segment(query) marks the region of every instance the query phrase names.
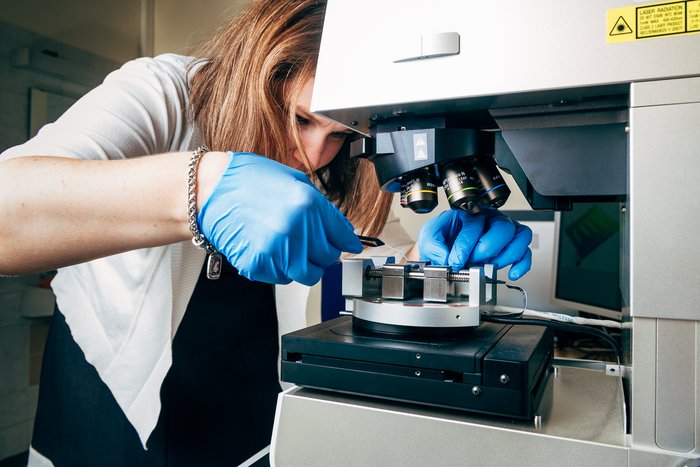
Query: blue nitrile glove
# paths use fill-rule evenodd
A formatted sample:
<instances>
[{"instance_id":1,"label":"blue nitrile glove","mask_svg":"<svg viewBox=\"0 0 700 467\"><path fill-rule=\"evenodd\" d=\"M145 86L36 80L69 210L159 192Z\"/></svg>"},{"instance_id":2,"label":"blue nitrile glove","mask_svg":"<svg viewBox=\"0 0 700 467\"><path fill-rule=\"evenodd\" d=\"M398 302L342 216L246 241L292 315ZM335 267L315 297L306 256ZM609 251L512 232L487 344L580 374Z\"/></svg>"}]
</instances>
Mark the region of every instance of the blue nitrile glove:
<instances>
[{"instance_id":1,"label":"blue nitrile glove","mask_svg":"<svg viewBox=\"0 0 700 467\"><path fill-rule=\"evenodd\" d=\"M294 281L310 286L319 281L325 268L338 260L342 251L357 253L362 252L362 246L350 223L332 203L317 189L313 186L305 174L270 159L252 153L230 153L232 158L213 192L203 205L198 215L200 229L209 242L247 279L277 284L284 284Z\"/></svg>"},{"instance_id":2,"label":"blue nitrile glove","mask_svg":"<svg viewBox=\"0 0 700 467\"><path fill-rule=\"evenodd\" d=\"M428 261L436 265L449 265L454 271L471 266L492 263L498 269L513 264L508 275L510 280L516 280L528 272L531 266L531 252L528 246L532 239L532 230L514 221L494 209L490 209L476 215L457 210L449 210L428 221L421 229L417 243L422 261Z\"/></svg>"}]
</instances>

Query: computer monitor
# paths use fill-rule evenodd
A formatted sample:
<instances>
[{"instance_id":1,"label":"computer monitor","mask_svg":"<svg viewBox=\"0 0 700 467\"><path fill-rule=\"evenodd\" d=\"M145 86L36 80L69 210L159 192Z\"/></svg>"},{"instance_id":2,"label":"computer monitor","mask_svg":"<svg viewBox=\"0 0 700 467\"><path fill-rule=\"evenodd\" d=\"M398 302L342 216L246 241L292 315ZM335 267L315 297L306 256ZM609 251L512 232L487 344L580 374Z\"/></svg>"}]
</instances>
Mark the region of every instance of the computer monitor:
<instances>
[{"instance_id":1,"label":"computer monitor","mask_svg":"<svg viewBox=\"0 0 700 467\"><path fill-rule=\"evenodd\" d=\"M552 303L551 299L553 295L552 260L554 254L555 232L554 211L501 210L506 215L531 229L533 235L530 247L532 254L532 263L530 271L514 283L508 279L509 266L498 272L498 278L506 281L522 288L527 292L527 309L550 312L571 313L570 308ZM522 308L523 304L522 294L515 290L499 286L497 304L517 308Z\"/></svg>"},{"instance_id":2,"label":"computer monitor","mask_svg":"<svg viewBox=\"0 0 700 467\"><path fill-rule=\"evenodd\" d=\"M594 203L575 203L572 211L557 212L555 216L555 240L553 270L552 302L575 310L618 320L622 320L622 296L620 288L621 253L621 207L619 202L598 202Z\"/></svg>"}]
</instances>

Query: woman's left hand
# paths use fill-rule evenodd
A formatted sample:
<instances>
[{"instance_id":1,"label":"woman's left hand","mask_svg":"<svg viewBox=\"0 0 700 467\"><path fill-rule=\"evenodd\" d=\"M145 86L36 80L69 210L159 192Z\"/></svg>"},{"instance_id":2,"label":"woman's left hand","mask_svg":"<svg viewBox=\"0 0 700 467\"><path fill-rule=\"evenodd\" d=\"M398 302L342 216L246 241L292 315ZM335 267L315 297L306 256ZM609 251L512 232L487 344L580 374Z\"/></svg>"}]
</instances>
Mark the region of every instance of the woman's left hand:
<instances>
[{"instance_id":1,"label":"woman's left hand","mask_svg":"<svg viewBox=\"0 0 700 467\"><path fill-rule=\"evenodd\" d=\"M476 265L493 264L498 270L512 264L508 275L510 280L517 280L531 269L532 255L529 245L532 239L532 231L526 226L512 220L495 209L489 209L477 215L457 210L449 210L428 221L421 229L417 243L421 260L437 265L449 265L454 271Z\"/></svg>"}]
</instances>

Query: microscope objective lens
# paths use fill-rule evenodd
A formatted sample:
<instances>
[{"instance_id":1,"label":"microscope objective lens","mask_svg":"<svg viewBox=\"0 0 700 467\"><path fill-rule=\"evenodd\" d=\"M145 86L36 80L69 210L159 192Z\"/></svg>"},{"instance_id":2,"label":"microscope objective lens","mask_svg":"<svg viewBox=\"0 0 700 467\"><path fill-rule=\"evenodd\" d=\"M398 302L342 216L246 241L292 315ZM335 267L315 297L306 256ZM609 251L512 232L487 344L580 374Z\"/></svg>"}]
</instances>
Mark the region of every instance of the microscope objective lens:
<instances>
[{"instance_id":1,"label":"microscope objective lens","mask_svg":"<svg viewBox=\"0 0 700 467\"><path fill-rule=\"evenodd\" d=\"M438 205L436 180L431 167L425 167L409 175L401 185L401 206L410 208L417 213L427 213L432 211Z\"/></svg>"}]
</instances>

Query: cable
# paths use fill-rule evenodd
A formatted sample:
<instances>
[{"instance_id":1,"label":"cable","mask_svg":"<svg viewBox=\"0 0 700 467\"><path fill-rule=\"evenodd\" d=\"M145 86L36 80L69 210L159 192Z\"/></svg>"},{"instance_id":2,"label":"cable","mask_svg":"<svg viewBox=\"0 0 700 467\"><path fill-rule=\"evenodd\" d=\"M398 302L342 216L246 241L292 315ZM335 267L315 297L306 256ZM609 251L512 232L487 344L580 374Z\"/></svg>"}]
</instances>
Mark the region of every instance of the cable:
<instances>
[{"instance_id":1,"label":"cable","mask_svg":"<svg viewBox=\"0 0 700 467\"><path fill-rule=\"evenodd\" d=\"M508 288L520 291L523 297L523 307L520 309L509 307L499 307L502 309L495 309L499 306L486 305L481 308L482 312L490 313L492 311L506 312L498 315L502 317L511 317L516 318L522 316L527 310L527 301L528 303L527 291L523 288L515 285L509 284L502 280L487 279L486 283L494 283L500 285L504 285Z\"/></svg>"},{"instance_id":2,"label":"cable","mask_svg":"<svg viewBox=\"0 0 700 467\"><path fill-rule=\"evenodd\" d=\"M566 315L561 313L545 312L527 309L527 293L524 289L501 280L494 280L495 284L504 285L511 289L519 290L523 295L523 309L496 305L485 305L481 307L481 317L482 321L510 324L541 325L567 331L589 334L604 340L611 346L617 355L618 363L622 361L622 353L615 339L607 333L589 326L600 326L620 329L623 327L622 323L610 320L591 319Z\"/></svg>"},{"instance_id":3,"label":"cable","mask_svg":"<svg viewBox=\"0 0 700 467\"><path fill-rule=\"evenodd\" d=\"M401 256L405 262L409 262L409 260L405 255L403 252L403 251L388 244L384 243L384 246L396 252L401 255Z\"/></svg>"},{"instance_id":4,"label":"cable","mask_svg":"<svg viewBox=\"0 0 700 467\"><path fill-rule=\"evenodd\" d=\"M621 323L616 321L610 320L593 319L567 315L567 314L526 309L521 310L513 307L498 305L493 306L485 305L486 311L493 315L493 312L500 312L504 314L496 314L495 316L499 316L508 317L512 314L552 320L560 322L584 325L600 326L605 327L619 329L626 327Z\"/></svg>"},{"instance_id":5,"label":"cable","mask_svg":"<svg viewBox=\"0 0 700 467\"><path fill-rule=\"evenodd\" d=\"M620 348L614 338L608 334L598 329L588 326L541 319L503 317L488 313L481 313L481 317L482 321L491 322L501 324L526 325L535 325L544 326L566 331L593 335L605 341L612 347L616 354L619 362L622 362L622 353Z\"/></svg>"},{"instance_id":6,"label":"cable","mask_svg":"<svg viewBox=\"0 0 700 467\"><path fill-rule=\"evenodd\" d=\"M363 236L359 236L363 245L375 248L378 247L385 247L397 253L402 257L404 261L408 263L410 261L401 249L395 247L378 238L372 237Z\"/></svg>"}]
</instances>

